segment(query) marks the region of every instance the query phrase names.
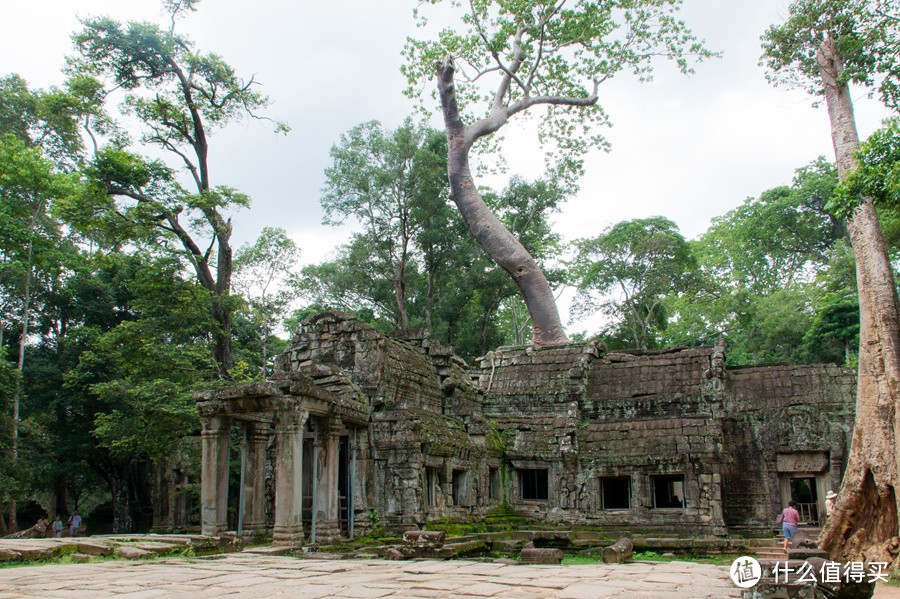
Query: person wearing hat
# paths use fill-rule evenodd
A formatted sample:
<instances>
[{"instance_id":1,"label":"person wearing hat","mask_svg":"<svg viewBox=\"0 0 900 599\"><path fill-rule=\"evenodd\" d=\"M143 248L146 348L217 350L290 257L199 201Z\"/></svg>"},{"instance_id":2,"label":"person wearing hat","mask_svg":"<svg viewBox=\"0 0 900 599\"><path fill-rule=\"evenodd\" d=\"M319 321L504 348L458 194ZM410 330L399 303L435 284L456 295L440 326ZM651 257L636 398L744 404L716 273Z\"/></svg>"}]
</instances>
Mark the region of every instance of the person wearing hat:
<instances>
[{"instance_id":1,"label":"person wearing hat","mask_svg":"<svg viewBox=\"0 0 900 599\"><path fill-rule=\"evenodd\" d=\"M825 507L826 509L826 517L830 517L835 509L835 499L838 495L833 491L829 491L826 495Z\"/></svg>"}]
</instances>

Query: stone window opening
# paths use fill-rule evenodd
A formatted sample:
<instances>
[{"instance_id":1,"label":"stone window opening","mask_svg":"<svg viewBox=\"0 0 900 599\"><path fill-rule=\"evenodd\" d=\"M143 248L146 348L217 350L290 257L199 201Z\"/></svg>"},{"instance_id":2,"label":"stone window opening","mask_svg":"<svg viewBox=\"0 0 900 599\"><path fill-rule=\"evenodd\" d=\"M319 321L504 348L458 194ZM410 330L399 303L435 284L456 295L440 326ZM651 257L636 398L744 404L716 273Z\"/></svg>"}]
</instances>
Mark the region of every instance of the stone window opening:
<instances>
[{"instance_id":1,"label":"stone window opening","mask_svg":"<svg viewBox=\"0 0 900 599\"><path fill-rule=\"evenodd\" d=\"M468 504L468 470L453 470L452 477L452 493L453 505L458 506L463 506Z\"/></svg>"},{"instance_id":2,"label":"stone window opening","mask_svg":"<svg viewBox=\"0 0 900 599\"><path fill-rule=\"evenodd\" d=\"M606 510L626 510L631 508L631 478L628 476L617 476L613 477L603 477L600 479L601 491L601 509Z\"/></svg>"},{"instance_id":3,"label":"stone window opening","mask_svg":"<svg viewBox=\"0 0 900 599\"><path fill-rule=\"evenodd\" d=\"M439 470L435 468L426 467L425 471L426 485L426 506L434 506L439 505L438 499L441 491L441 484Z\"/></svg>"},{"instance_id":4,"label":"stone window opening","mask_svg":"<svg viewBox=\"0 0 900 599\"><path fill-rule=\"evenodd\" d=\"M488 498L492 501L496 501L500 499L500 491L501 481L499 468L493 467L489 467L488 494Z\"/></svg>"},{"instance_id":5,"label":"stone window opening","mask_svg":"<svg viewBox=\"0 0 900 599\"><path fill-rule=\"evenodd\" d=\"M520 475L520 496L523 501L545 501L549 500L549 478L547 469L523 469L519 471Z\"/></svg>"},{"instance_id":6,"label":"stone window opening","mask_svg":"<svg viewBox=\"0 0 900 599\"><path fill-rule=\"evenodd\" d=\"M684 490L684 476L679 474L674 475L660 475L651 477L653 493L653 509L676 509L685 507Z\"/></svg>"}]
</instances>

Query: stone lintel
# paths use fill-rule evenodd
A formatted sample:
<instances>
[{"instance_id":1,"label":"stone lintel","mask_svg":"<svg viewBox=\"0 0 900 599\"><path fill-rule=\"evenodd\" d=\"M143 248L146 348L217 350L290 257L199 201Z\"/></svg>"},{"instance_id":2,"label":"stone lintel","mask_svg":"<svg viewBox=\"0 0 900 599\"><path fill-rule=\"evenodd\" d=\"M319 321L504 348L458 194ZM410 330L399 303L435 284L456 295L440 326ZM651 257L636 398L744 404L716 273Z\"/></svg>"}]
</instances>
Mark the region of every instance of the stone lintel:
<instances>
[{"instance_id":1,"label":"stone lintel","mask_svg":"<svg viewBox=\"0 0 900 599\"><path fill-rule=\"evenodd\" d=\"M776 470L781 473L800 472L823 472L828 468L829 464L828 453L825 451L816 451L813 452L778 453L776 456Z\"/></svg>"}]
</instances>

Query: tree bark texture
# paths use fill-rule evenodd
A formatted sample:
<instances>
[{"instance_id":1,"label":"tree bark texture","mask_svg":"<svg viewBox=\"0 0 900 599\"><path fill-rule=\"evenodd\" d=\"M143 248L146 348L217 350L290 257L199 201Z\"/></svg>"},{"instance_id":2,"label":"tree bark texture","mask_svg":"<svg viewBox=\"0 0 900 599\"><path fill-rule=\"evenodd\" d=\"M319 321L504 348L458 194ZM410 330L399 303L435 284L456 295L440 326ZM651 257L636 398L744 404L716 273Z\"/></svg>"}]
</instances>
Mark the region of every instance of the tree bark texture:
<instances>
[{"instance_id":1,"label":"tree bark texture","mask_svg":"<svg viewBox=\"0 0 900 599\"><path fill-rule=\"evenodd\" d=\"M121 471L116 468L111 468L109 475L109 480L113 506L113 532L117 534L128 533L133 532L133 521L131 511L131 504L128 483L127 468Z\"/></svg>"},{"instance_id":2,"label":"tree bark texture","mask_svg":"<svg viewBox=\"0 0 900 599\"><path fill-rule=\"evenodd\" d=\"M438 90L441 101L448 143L448 173L452 200L457 206L468 229L491 259L511 276L523 298L532 318L533 328L533 343L538 346L558 345L569 342L562 325L554 296L546 278L534 259L522 245L491 211L480 196L471 173L469 163L469 152L474 136L467 134L467 127L460 117L454 84L454 68L448 59L438 67Z\"/></svg>"},{"instance_id":3,"label":"tree bark texture","mask_svg":"<svg viewBox=\"0 0 900 599\"><path fill-rule=\"evenodd\" d=\"M900 314L893 276L873 198L861 198L860 204L847 224L855 257L860 310L860 339L856 415L847 466L834 513L828 520L819 539L820 546L829 552L832 559L843 561L869 560L891 563L895 569L899 564L898 511L896 492L900 459L897 442L900 422L896 418L900 388ZM858 166L856 155L859 145L849 86L839 80L843 62L829 39L820 46L817 59L824 84L839 177L841 181Z\"/></svg>"}]
</instances>

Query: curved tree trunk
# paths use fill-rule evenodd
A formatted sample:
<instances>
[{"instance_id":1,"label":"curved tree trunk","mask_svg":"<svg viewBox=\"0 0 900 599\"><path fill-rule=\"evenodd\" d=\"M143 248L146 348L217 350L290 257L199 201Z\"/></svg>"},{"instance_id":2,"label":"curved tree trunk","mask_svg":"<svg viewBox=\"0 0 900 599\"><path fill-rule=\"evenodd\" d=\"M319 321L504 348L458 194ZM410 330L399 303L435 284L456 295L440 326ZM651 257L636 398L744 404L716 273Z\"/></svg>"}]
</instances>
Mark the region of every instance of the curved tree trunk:
<instances>
[{"instance_id":1,"label":"curved tree trunk","mask_svg":"<svg viewBox=\"0 0 900 599\"><path fill-rule=\"evenodd\" d=\"M855 255L860 311L860 341L856 417L847 466L835 511L828 520L818 543L836 560L845 561L870 560L898 564L899 553L897 488L900 459L897 442L900 422L896 416L900 391L900 315L893 276L876 210L871 198L863 198L847 225ZM840 81L838 75L842 70L842 61L829 39L820 46L817 58L825 89L840 180L857 168L856 154L859 144L849 87Z\"/></svg>"},{"instance_id":2,"label":"curved tree trunk","mask_svg":"<svg viewBox=\"0 0 900 599\"><path fill-rule=\"evenodd\" d=\"M469 230L491 259L504 269L512 278L521 293L532 319L534 344L540 346L569 343L562 325L554 296L546 278L534 259L485 204L478 191L469 167L469 156L470 144L466 138L466 126L460 118L453 80L454 67L448 61L438 67L438 85L448 142L448 173L452 200L457 206Z\"/></svg>"}]
</instances>

